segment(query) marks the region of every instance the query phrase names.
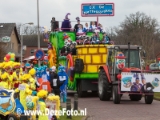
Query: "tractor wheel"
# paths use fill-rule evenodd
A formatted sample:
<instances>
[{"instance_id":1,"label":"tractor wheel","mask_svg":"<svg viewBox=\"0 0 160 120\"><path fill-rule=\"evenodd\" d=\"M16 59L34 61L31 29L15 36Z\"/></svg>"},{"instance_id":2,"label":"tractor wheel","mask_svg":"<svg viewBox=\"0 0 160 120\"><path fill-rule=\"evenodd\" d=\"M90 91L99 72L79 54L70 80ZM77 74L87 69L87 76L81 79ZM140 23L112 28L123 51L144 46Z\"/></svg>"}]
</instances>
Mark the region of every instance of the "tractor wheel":
<instances>
[{"instance_id":1,"label":"tractor wheel","mask_svg":"<svg viewBox=\"0 0 160 120\"><path fill-rule=\"evenodd\" d=\"M11 114L10 114L7 119L8 120L17 120L19 119L15 116L17 115Z\"/></svg>"},{"instance_id":2,"label":"tractor wheel","mask_svg":"<svg viewBox=\"0 0 160 120\"><path fill-rule=\"evenodd\" d=\"M153 100L153 95L145 95L145 103L148 104L152 104Z\"/></svg>"},{"instance_id":3,"label":"tractor wheel","mask_svg":"<svg viewBox=\"0 0 160 120\"><path fill-rule=\"evenodd\" d=\"M112 95L114 104L119 104L121 99L121 95L119 94L118 93L118 85L114 85L112 89Z\"/></svg>"},{"instance_id":4,"label":"tractor wheel","mask_svg":"<svg viewBox=\"0 0 160 120\"><path fill-rule=\"evenodd\" d=\"M98 93L100 100L105 101L109 101L111 97L111 92L109 92L109 90L112 91L108 88L110 87L108 80L108 79L104 70L102 68L99 73L98 86Z\"/></svg>"},{"instance_id":5,"label":"tractor wheel","mask_svg":"<svg viewBox=\"0 0 160 120\"><path fill-rule=\"evenodd\" d=\"M134 101L138 101L141 100L142 96L143 95L131 94L130 96L130 100Z\"/></svg>"},{"instance_id":6,"label":"tractor wheel","mask_svg":"<svg viewBox=\"0 0 160 120\"><path fill-rule=\"evenodd\" d=\"M81 81L79 81L77 87L77 91L78 97L82 97L86 96L87 92L88 91L82 91L82 88Z\"/></svg>"}]
</instances>

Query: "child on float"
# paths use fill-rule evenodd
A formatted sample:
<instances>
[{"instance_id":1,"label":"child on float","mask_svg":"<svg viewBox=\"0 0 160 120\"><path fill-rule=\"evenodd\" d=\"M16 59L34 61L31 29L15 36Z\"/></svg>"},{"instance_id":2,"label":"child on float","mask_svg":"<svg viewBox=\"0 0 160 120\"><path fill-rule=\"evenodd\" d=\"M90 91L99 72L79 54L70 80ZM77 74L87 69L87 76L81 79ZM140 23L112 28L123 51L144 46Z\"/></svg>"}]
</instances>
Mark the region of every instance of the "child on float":
<instances>
[{"instance_id":1,"label":"child on float","mask_svg":"<svg viewBox=\"0 0 160 120\"><path fill-rule=\"evenodd\" d=\"M84 33L89 32L89 28L88 23L85 23L85 27L83 28L83 32L86 32Z\"/></svg>"},{"instance_id":2,"label":"child on float","mask_svg":"<svg viewBox=\"0 0 160 120\"><path fill-rule=\"evenodd\" d=\"M27 110L26 102L26 98L27 96L32 94L33 91L31 90L28 83L29 83L29 79L31 78L30 74L24 74L22 77L22 84L18 85L20 86L15 90L16 94L18 92L20 92L20 101L24 108L24 110Z\"/></svg>"},{"instance_id":3,"label":"child on float","mask_svg":"<svg viewBox=\"0 0 160 120\"><path fill-rule=\"evenodd\" d=\"M40 110L42 114L38 116L38 120L49 120L48 115L45 114L46 109L46 105L45 101L47 97L48 92L44 90L40 90L37 95L39 97L39 101L37 106L37 110Z\"/></svg>"},{"instance_id":4,"label":"child on float","mask_svg":"<svg viewBox=\"0 0 160 120\"><path fill-rule=\"evenodd\" d=\"M97 25L96 27L94 20L93 22L92 20L91 25L89 29L90 32L95 32L95 29L97 29Z\"/></svg>"},{"instance_id":5,"label":"child on float","mask_svg":"<svg viewBox=\"0 0 160 120\"><path fill-rule=\"evenodd\" d=\"M99 44L100 40L100 39L99 35L95 32L94 32L91 38L91 43L94 44Z\"/></svg>"},{"instance_id":6,"label":"child on float","mask_svg":"<svg viewBox=\"0 0 160 120\"><path fill-rule=\"evenodd\" d=\"M102 41L103 44L110 44L110 37L108 36L107 35L104 31Z\"/></svg>"}]
</instances>

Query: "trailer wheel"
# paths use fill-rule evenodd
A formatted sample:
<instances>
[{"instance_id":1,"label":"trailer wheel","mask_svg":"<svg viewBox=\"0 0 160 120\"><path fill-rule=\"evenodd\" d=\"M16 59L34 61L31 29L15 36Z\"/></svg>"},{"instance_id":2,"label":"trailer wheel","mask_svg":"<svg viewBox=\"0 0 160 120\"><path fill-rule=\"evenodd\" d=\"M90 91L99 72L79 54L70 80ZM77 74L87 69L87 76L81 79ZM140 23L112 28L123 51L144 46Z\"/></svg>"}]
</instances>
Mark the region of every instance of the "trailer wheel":
<instances>
[{"instance_id":1,"label":"trailer wheel","mask_svg":"<svg viewBox=\"0 0 160 120\"><path fill-rule=\"evenodd\" d=\"M8 120L18 120L18 119L14 114L10 114L7 119Z\"/></svg>"},{"instance_id":2,"label":"trailer wheel","mask_svg":"<svg viewBox=\"0 0 160 120\"><path fill-rule=\"evenodd\" d=\"M130 96L130 100L134 101L138 101L141 100L142 96L142 95L131 94Z\"/></svg>"},{"instance_id":3,"label":"trailer wheel","mask_svg":"<svg viewBox=\"0 0 160 120\"><path fill-rule=\"evenodd\" d=\"M114 85L112 89L112 95L114 104L120 104L121 96L122 95L118 94L118 85Z\"/></svg>"},{"instance_id":4,"label":"trailer wheel","mask_svg":"<svg viewBox=\"0 0 160 120\"><path fill-rule=\"evenodd\" d=\"M145 95L145 103L148 104L152 104L153 100L153 95Z\"/></svg>"},{"instance_id":5,"label":"trailer wheel","mask_svg":"<svg viewBox=\"0 0 160 120\"><path fill-rule=\"evenodd\" d=\"M109 86L110 88L109 84L108 79L104 70L102 69L100 69L98 83L98 93L100 100L105 101L109 101L111 97L111 89L109 93L109 90L110 89Z\"/></svg>"},{"instance_id":6,"label":"trailer wheel","mask_svg":"<svg viewBox=\"0 0 160 120\"><path fill-rule=\"evenodd\" d=\"M81 81L79 81L77 87L77 93L79 97L83 97L86 96L87 92L88 91L82 91L82 88Z\"/></svg>"}]
</instances>

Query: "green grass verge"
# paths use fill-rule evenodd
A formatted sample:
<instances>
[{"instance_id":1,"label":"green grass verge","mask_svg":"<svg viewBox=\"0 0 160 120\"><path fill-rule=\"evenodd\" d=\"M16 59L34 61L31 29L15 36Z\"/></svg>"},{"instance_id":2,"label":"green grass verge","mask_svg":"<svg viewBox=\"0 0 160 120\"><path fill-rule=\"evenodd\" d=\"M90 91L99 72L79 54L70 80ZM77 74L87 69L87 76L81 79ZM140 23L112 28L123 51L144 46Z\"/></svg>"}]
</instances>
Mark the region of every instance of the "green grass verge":
<instances>
[{"instance_id":1,"label":"green grass verge","mask_svg":"<svg viewBox=\"0 0 160 120\"><path fill-rule=\"evenodd\" d=\"M72 120L82 120L84 117L85 116L72 116ZM57 120L68 120L70 118L67 118L67 115L63 115L65 116L59 116L61 117Z\"/></svg>"},{"instance_id":2,"label":"green grass verge","mask_svg":"<svg viewBox=\"0 0 160 120\"><path fill-rule=\"evenodd\" d=\"M154 98L158 100L160 100L160 92L156 92L155 94L154 92Z\"/></svg>"}]
</instances>

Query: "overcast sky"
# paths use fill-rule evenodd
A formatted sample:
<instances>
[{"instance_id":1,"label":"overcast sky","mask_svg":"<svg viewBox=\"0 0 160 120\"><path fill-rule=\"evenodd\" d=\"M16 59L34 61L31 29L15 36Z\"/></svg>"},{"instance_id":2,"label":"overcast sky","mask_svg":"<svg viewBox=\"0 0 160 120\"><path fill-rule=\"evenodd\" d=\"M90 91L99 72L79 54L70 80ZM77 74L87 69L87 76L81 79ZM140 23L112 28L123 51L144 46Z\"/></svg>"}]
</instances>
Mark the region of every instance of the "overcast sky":
<instances>
[{"instance_id":1,"label":"overcast sky","mask_svg":"<svg viewBox=\"0 0 160 120\"><path fill-rule=\"evenodd\" d=\"M105 27L109 28L114 26L118 26L125 18L127 16L132 13L136 13L138 11L143 12L148 15L152 17L157 19L160 24L160 13L159 15L160 9L160 0L113 0L109 1L101 0L39 0L39 18L40 26L46 26L50 29L50 22L52 17L56 17L56 20L61 21L66 17L64 16L68 13L72 13L69 17L71 21L75 21L75 17L80 17L81 21L89 21L96 20L96 18L94 17L81 17L81 5L82 3L91 2L111 2L115 3L115 16L111 17L99 17L99 22ZM0 23L24 23L33 22L36 26L37 24L37 0L0 0ZM61 22L60 25L61 27Z\"/></svg>"}]
</instances>

